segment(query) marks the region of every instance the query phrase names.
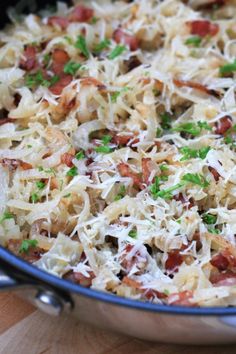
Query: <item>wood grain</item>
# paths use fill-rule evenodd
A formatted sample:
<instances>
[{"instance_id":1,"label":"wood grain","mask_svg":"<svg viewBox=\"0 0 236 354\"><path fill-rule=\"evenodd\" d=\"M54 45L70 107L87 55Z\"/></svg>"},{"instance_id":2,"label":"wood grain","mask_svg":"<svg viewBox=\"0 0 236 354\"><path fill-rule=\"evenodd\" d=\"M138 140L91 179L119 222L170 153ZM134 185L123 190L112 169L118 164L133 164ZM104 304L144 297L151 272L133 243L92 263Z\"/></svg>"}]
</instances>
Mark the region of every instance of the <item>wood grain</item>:
<instances>
[{"instance_id":1,"label":"wood grain","mask_svg":"<svg viewBox=\"0 0 236 354\"><path fill-rule=\"evenodd\" d=\"M83 324L70 318L53 318L46 315L37 310L32 306L11 294L0 294L0 314L1 318L0 325L0 354L191 354L231 354L235 352L235 346L200 347L169 345L146 342L121 335L103 331Z\"/></svg>"}]
</instances>

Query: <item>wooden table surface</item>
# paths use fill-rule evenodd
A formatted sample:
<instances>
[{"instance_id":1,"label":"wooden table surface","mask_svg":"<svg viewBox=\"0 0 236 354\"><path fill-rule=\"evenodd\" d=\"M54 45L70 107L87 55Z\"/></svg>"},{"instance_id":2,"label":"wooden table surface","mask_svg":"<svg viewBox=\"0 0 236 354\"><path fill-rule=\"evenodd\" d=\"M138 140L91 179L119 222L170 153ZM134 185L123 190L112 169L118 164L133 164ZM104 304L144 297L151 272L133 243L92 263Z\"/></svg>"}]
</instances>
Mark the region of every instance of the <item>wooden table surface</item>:
<instances>
[{"instance_id":1,"label":"wooden table surface","mask_svg":"<svg viewBox=\"0 0 236 354\"><path fill-rule=\"evenodd\" d=\"M10 293L2 293L0 296L0 354L155 354L222 354L231 354L235 353L235 346L198 347L158 344L143 341L118 334L102 331L72 320L73 319L53 318L42 313L27 303Z\"/></svg>"}]
</instances>

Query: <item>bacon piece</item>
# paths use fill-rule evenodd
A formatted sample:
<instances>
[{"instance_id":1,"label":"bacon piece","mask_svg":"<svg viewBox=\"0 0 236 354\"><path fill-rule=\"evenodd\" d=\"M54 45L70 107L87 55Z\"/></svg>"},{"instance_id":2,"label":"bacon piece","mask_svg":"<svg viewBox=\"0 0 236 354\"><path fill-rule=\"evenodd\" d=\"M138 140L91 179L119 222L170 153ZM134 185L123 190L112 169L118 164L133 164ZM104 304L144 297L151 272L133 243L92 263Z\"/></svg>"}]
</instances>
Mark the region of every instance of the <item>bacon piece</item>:
<instances>
[{"instance_id":1,"label":"bacon piece","mask_svg":"<svg viewBox=\"0 0 236 354\"><path fill-rule=\"evenodd\" d=\"M91 85L97 87L99 91L104 91L106 90L106 86L100 81L95 78L91 77L85 77L80 79L82 86L89 86Z\"/></svg>"},{"instance_id":2,"label":"bacon piece","mask_svg":"<svg viewBox=\"0 0 236 354\"><path fill-rule=\"evenodd\" d=\"M150 181L150 177L152 172L152 170L150 166L150 162L152 161L151 158L142 158L142 168L143 180L146 185L148 185L153 181Z\"/></svg>"},{"instance_id":3,"label":"bacon piece","mask_svg":"<svg viewBox=\"0 0 236 354\"><path fill-rule=\"evenodd\" d=\"M125 33L122 29L119 28L115 30L113 34L113 39L114 39L116 43L123 43L129 46L129 47L131 51L135 51L137 50L139 46L139 42L137 38L133 35Z\"/></svg>"},{"instance_id":4,"label":"bacon piece","mask_svg":"<svg viewBox=\"0 0 236 354\"><path fill-rule=\"evenodd\" d=\"M49 90L55 95L60 95L65 87L69 85L73 79L72 75L64 74L62 74L58 82L57 82L51 86L50 86Z\"/></svg>"},{"instance_id":5,"label":"bacon piece","mask_svg":"<svg viewBox=\"0 0 236 354\"><path fill-rule=\"evenodd\" d=\"M216 169L210 166L208 166L209 171L211 172L216 182L218 182L221 176Z\"/></svg>"},{"instance_id":6,"label":"bacon piece","mask_svg":"<svg viewBox=\"0 0 236 354\"><path fill-rule=\"evenodd\" d=\"M190 28L190 33L193 35L197 35L201 37L204 37L208 35L210 36L214 36L218 33L219 29L219 25L217 24L215 24L207 20L195 20L191 21L188 21L187 24Z\"/></svg>"},{"instance_id":7,"label":"bacon piece","mask_svg":"<svg viewBox=\"0 0 236 354\"><path fill-rule=\"evenodd\" d=\"M126 276L122 279L122 283L127 285L135 289L141 289L142 284L139 282L135 280L130 278L131 277Z\"/></svg>"},{"instance_id":8,"label":"bacon piece","mask_svg":"<svg viewBox=\"0 0 236 354\"><path fill-rule=\"evenodd\" d=\"M228 116L223 117L217 122L215 124L215 133L218 134L222 135L226 133L232 126L232 119L231 117L227 115Z\"/></svg>"},{"instance_id":9,"label":"bacon piece","mask_svg":"<svg viewBox=\"0 0 236 354\"><path fill-rule=\"evenodd\" d=\"M128 72L134 69L142 64L142 63L137 56L131 56L129 59L124 61L124 63L126 64L128 71Z\"/></svg>"},{"instance_id":10,"label":"bacon piece","mask_svg":"<svg viewBox=\"0 0 236 354\"><path fill-rule=\"evenodd\" d=\"M148 289L144 294L145 298L147 298L147 299L152 301L153 300L157 297L157 298L162 299L167 298L167 295L165 293L157 291L158 290Z\"/></svg>"},{"instance_id":11,"label":"bacon piece","mask_svg":"<svg viewBox=\"0 0 236 354\"><path fill-rule=\"evenodd\" d=\"M222 273L215 273L211 274L210 278L210 282L216 286L227 286L236 285L236 274L229 270L226 271Z\"/></svg>"},{"instance_id":12,"label":"bacon piece","mask_svg":"<svg viewBox=\"0 0 236 354\"><path fill-rule=\"evenodd\" d=\"M21 257L22 258L26 261L33 263L40 259L42 254L46 252L41 248L36 246L37 247L29 247L28 252L20 252L20 248L22 243L22 240L16 239L10 239L7 243L6 248L10 251L16 255Z\"/></svg>"},{"instance_id":13,"label":"bacon piece","mask_svg":"<svg viewBox=\"0 0 236 354\"><path fill-rule=\"evenodd\" d=\"M130 165L123 163L119 163L117 167L119 172L122 177L130 177L133 181L133 185L141 189L143 189L143 186L142 179L139 175L138 173L132 172L132 171L129 166Z\"/></svg>"},{"instance_id":14,"label":"bacon piece","mask_svg":"<svg viewBox=\"0 0 236 354\"><path fill-rule=\"evenodd\" d=\"M132 146L133 144L137 144L139 141L139 139L137 138L132 134L128 135L114 135L112 141L113 142L118 145L128 145ZM130 143L131 141L131 145Z\"/></svg>"},{"instance_id":15,"label":"bacon piece","mask_svg":"<svg viewBox=\"0 0 236 354\"><path fill-rule=\"evenodd\" d=\"M173 197L176 201L180 201L184 206L185 209L191 209L195 204L193 198L187 199L189 198L187 198L181 193L178 194Z\"/></svg>"},{"instance_id":16,"label":"bacon piece","mask_svg":"<svg viewBox=\"0 0 236 354\"><path fill-rule=\"evenodd\" d=\"M52 16L48 18L48 25L53 26L57 26L64 30L65 29L68 27L69 23L68 19L60 16Z\"/></svg>"},{"instance_id":17,"label":"bacon piece","mask_svg":"<svg viewBox=\"0 0 236 354\"><path fill-rule=\"evenodd\" d=\"M178 271L178 267L182 264L183 260L183 256L180 254L180 250L176 249L169 251L168 253L168 257L165 263L165 268L169 271L174 272Z\"/></svg>"},{"instance_id":18,"label":"bacon piece","mask_svg":"<svg viewBox=\"0 0 236 354\"><path fill-rule=\"evenodd\" d=\"M174 84L178 87L189 87L200 91L209 95L216 96L214 97L219 97L219 93L216 91L212 89L209 89L205 86L199 83L192 81L185 81L177 79L173 79Z\"/></svg>"},{"instance_id":19,"label":"bacon piece","mask_svg":"<svg viewBox=\"0 0 236 354\"><path fill-rule=\"evenodd\" d=\"M4 167L8 167L10 171L16 170L19 166L20 167L24 170L32 169L32 165L19 159L11 159L5 158L1 160L1 162Z\"/></svg>"},{"instance_id":20,"label":"bacon piece","mask_svg":"<svg viewBox=\"0 0 236 354\"><path fill-rule=\"evenodd\" d=\"M65 64L70 60L70 58L67 52L61 49L55 49L52 54L52 71L57 75L59 75L63 73Z\"/></svg>"},{"instance_id":21,"label":"bacon piece","mask_svg":"<svg viewBox=\"0 0 236 354\"><path fill-rule=\"evenodd\" d=\"M0 126L6 124L6 123L10 123L14 122L14 119L10 118L0 118Z\"/></svg>"},{"instance_id":22,"label":"bacon piece","mask_svg":"<svg viewBox=\"0 0 236 354\"><path fill-rule=\"evenodd\" d=\"M193 295L193 291L189 291L187 290L178 293L174 293L168 296L168 303L169 305L186 306L195 306L195 304L189 301L192 299Z\"/></svg>"},{"instance_id":23,"label":"bacon piece","mask_svg":"<svg viewBox=\"0 0 236 354\"><path fill-rule=\"evenodd\" d=\"M220 253L216 255L211 259L210 263L220 271L228 270L227 269L230 263L229 262L227 258L228 257L226 257L221 253Z\"/></svg>"},{"instance_id":24,"label":"bacon piece","mask_svg":"<svg viewBox=\"0 0 236 354\"><path fill-rule=\"evenodd\" d=\"M195 241L196 241L196 250L198 251L202 248L202 244L201 240L200 233L196 231L193 236L192 240Z\"/></svg>"},{"instance_id":25,"label":"bacon piece","mask_svg":"<svg viewBox=\"0 0 236 354\"><path fill-rule=\"evenodd\" d=\"M30 71L36 68L37 66L37 62L36 53L37 55L36 48L33 46L27 46L25 49L23 54L25 58L20 61L20 68L27 71Z\"/></svg>"},{"instance_id":26,"label":"bacon piece","mask_svg":"<svg viewBox=\"0 0 236 354\"><path fill-rule=\"evenodd\" d=\"M72 160L74 159L74 155L69 153L63 153L65 154L61 155L61 162L62 164L66 164L68 167L72 167L73 165L73 164Z\"/></svg>"},{"instance_id":27,"label":"bacon piece","mask_svg":"<svg viewBox=\"0 0 236 354\"><path fill-rule=\"evenodd\" d=\"M92 270L88 272L89 276L88 277L83 274L79 272L70 272L66 274L65 274L63 278L67 280L72 281L72 282L88 288L91 287L92 283L92 281L95 277L95 275Z\"/></svg>"},{"instance_id":28,"label":"bacon piece","mask_svg":"<svg viewBox=\"0 0 236 354\"><path fill-rule=\"evenodd\" d=\"M145 256L140 253L140 251L136 251L135 253L130 256L129 253L133 251L134 246L130 244L127 244L123 252L120 257L120 261L121 267L123 267L128 274L135 265L137 269L138 269L136 273L140 273L141 270L145 269L145 268L147 264L147 254L145 254Z\"/></svg>"},{"instance_id":29,"label":"bacon piece","mask_svg":"<svg viewBox=\"0 0 236 354\"><path fill-rule=\"evenodd\" d=\"M79 5L75 7L69 16L69 21L72 22L87 22L91 20L94 14L94 10L90 8L86 7L82 5Z\"/></svg>"}]
</instances>

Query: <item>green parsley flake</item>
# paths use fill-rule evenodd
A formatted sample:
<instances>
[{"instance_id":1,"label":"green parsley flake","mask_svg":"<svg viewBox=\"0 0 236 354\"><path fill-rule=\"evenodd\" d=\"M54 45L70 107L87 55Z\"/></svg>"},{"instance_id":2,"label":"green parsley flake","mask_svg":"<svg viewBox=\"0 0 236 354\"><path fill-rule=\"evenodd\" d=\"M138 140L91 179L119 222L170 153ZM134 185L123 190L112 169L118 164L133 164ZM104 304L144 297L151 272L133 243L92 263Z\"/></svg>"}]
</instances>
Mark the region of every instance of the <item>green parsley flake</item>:
<instances>
[{"instance_id":1,"label":"green parsley flake","mask_svg":"<svg viewBox=\"0 0 236 354\"><path fill-rule=\"evenodd\" d=\"M161 119L161 124L160 124L162 128L162 129L167 130L171 128L171 115L167 112L164 113L160 115Z\"/></svg>"},{"instance_id":2,"label":"green parsley flake","mask_svg":"<svg viewBox=\"0 0 236 354\"><path fill-rule=\"evenodd\" d=\"M117 201L123 199L125 196L126 190L125 186L121 186L118 193L115 197L114 200Z\"/></svg>"},{"instance_id":3,"label":"green parsley flake","mask_svg":"<svg viewBox=\"0 0 236 354\"><path fill-rule=\"evenodd\" d=\"M233 63L229 63L222 66L220 66L219 71L221 75L224 75L231 74L236 71L236 58Z\"/></svg>"},{"instance_id":4,"label":"green parsley flake","mask_svg":"<svg viewBox=\"0 0 236 354\"><path fill-rule=\"evenodd\" d=\"M64 69L64 73L69 74L71 74L73 77L81 67L82 65L79 63L77 63L72 61L65 64Z\"/></svg>"},{"instance_id":5,"label":"green parsley flake","mask_svg":"<svg viewBox=\"0 0 236 354\"><path fill-rule=\"evenodd\" d=\"M41 181L37 181L36 183L36 187L41 190L42 189L45 187L45 182Z\"/></svg>"},{"instance_id":6,"label":"green parsley flake","mask_svg":"<svg viewBox=\"0 0 236 354\"><path fill-rule=\"evenodd\" d=\"M204 214L202 217L202 218L204 222L205 223L209 225L215 224L217 220L217 216L216 215L208 214Z\"/></svg>"},{"instance_id":7,"label":"green parsley flake","mask_svg":"<svg viewBox=\"0 0 236 354\"><path fill-rule=\"evenodd\" d=\"M193 136L199 136L203 129L204 130L212 130L212 127L205 122L197 122L197 124L195 123L188 122L186 123L182 123L176 126L171 130L177 132L185 133L189 134Z\"/></svg>"},{"instance_id":8,"label":"green parsley flake","mask_svg":"<svg viewBox=\"0 0 236 354\"><path fill-rule=\"evenodd\" d=\"M32 88L36 87L40 85L42 86L49 87L59 81L60 77L56 75L51 78L50 80L44 79L42 71L38 71L38 72L34 74L30 74L26 76L25 81L26 86L32 89Z\"/></svg>"},{"instance_id":9,"label":"green parsley flake","mask_svg":"<svg viewBox=\"0 0 236 354\"><path fill-rule=\"evenodd\" d=\"M39 195L36 193L32 193L31 198L31 202L33 203L37 203L39 200Z\"/></svg>"},{"instance_id":10,"label":"green parsley flake","mask_svg":"<svg viewBox=\"0 0 236 354\"><path fill-rule=\"evenodd\" d=\"M154 180L154 183L150 185L150 187L149 188L152 195L155 200L158 196L158 192L160 191L160 181L159 177L156 176Z\"/></svg>"},{"instance_id":11,"label":"green parsley flake","mask_svg":"<svg viewBox=\"0 0 236 354\"><path fill-rule=\"evenodd\" d=\"M137 237L137 230L131 230L132 231L129 231L128 235L130 236L128 237L135 238Z\"/></svg>"},{"instance_id":12,"label":"green parsley flake","mask_svg":"<svg viewBox=\"0 0 236 354\"><path fill-rule=\"evenodd\" d=\"M46 68L48 68L51 58L51 55L49 54L45 54L43 58L43 63Z\"/></svg>"},{"instance_id":13,"label":"green parsley flake","mask_svg":"<svg viewBox=\"0 0 236 354\"><path fill-rule=\"evenodd\" d=\"M85 157L84 152L83 151L79 151L75 156L76 159L79 160L86 158Z\"/></svg>"},{"instance_id":14,"label":"green parsley flake","mask_svg":"<svg viewBox=\"0 0 236 354\"><path fill-rule=\"evenodd\" d=\"M0 218L0 224L2 224L2 222L6 220L13 219L14 218L13 214L12 214L8 212L4 212L2 216Z\"/></svg>"},{"instance_id":15,"label":"green parsley flake","mask_svg":"<svg viewBox=\"0 0 236 354\"><path fill-rule=\"evenodd\" d=\"M30 248L34 248L37 247L38 243L38 241L36 240L24 239L26 240L23 240L19 249L19 252L22 253L28 253Z\"/></svg>"},{"instance_id":16,"label":"green parsley flake","mask_svg":"<svg viewBox=\"0 0 236 354\"><path fill-rule=\"evenodd\" d=\"M214 234L220 234L220 230L213 228L208 228L208 232Z\"/></svg>"},{"instance_id":17,"label":"green parsley flake","mask_svg":"<svg viewBox=\"0 0 236 354\"><path fill-rule=\"evenodd\" d=\"M162 172L167 171L169 169L168 165L164 164L162 165L159 166L159 167Z\"/></svg>"},{"instance_id":18,"label":"green parsley flake","mask_svg":"<svg viewBox=\"0 0 236 354\"><path fill-rule=\"evenodd\" d=\"M69 198L71 195L71 193L69 193L63 196L65 198Z\"/></svg>"},{"instance_id":19,"label":"green parsley flake","mask_svg":"<svg viewBox=\"0 0 236 354\"><path fill-rule=\"evenodd\" d=\"M94 51L95 53L99 53L103 51L105 49L109 48L110 44L111 46L111 41L108 39L106 39L102 41L95 46Z\"/></svg>"},{"instance_id":20,"label":"green parsley flake","mask_svg":"<svg viewBox=\"0 0 236 354\"><path fill-rule=\"evenodd\" d=\"M181 161L190 160L188 159L194 158L198 158L205 159L207 155L210 150L210 147L205 147L198 150L189 148L190 147L184 147L180 149L180 151L183 155L183 157L179 160Z\"/></svg>"},{"instance_id":21,"label":"green parsley flake","mask_svg":"<svg viewBox=\"0 0 236 354\"><path fill-rule=\"evenodd\" d=\"M108 146L101 145L101 146L96 147L95 150L96 152L101 153L107 154L108 153L112 152L112 149Z\"/></svg>"},{"instance_id":22,"label":"green parsley flake","mask_svg":"<svg viewBox=\"0 0 236 354\"><path fill-rule=\"evenodd\" d=\"M88 59L90 55L89 51L87 47L86 41L84 36L80 35L79 35L75 44L75 47L79 49L84 56Z\"/></svg>"},{"instance_id":23,"label":"green parsley flake","mask_svg":"<svg viewBox=\"0 0 236 354\"><path fill-rule=\"evenodd\" d=\"M194 37L189 37L185 42L186 45L191 45L195 47L199 47L201 43L202 39L200 36L192 36Z\"/></svg>"},{"instance_id":24,"label":"green parsley flake","mask_svg":"<svg viewBox=\"0 0 236 354\"><path fill-rule=\"evenodd\" d=\"M122 54L123 52L127 50L127 48L123 45L117 45L108 56L109 59L112 60L116 58Z\"/></svg>"},{"instance_id":25,"label":"green parsley flake","mask_svg":"<svg viewBox=\"0 0 236 354\"><path fill-rule=\"evenodd\" d=\"M67 173L66 175L72 177L76 176L77 174L78 176L78 170L76 166L73 166Z\"/></svg>"},{"instance_id":26,"label":"green parsley flake","mask_svg":"<svg viewBox=\"0 0 236 354\"><path fill-rule=\"evenodd\" d=\"M130 89L129 87L125 87L123 88L119 91L117 91L111 94L111 101L112 103L116 103L117 99L121 94L130 90Z\"/></svg>"},{"instance_id":27,"label":"green parsley flake","mask_svg":"<svg viewBox=\"0 0 236 354\"><path fill-rule=\"evenodd\" d=\"M210 183L207 181L203 175L196 173L187 173L182 177L182 181L189 182L193 184L199 185L199 186L204 188L208 186L209 186Z\"/></svg>"},{"instance_id":28,"label":"green parsley flake","mask_svg":"<svg viewBox=\"0 0 236 354\"><path fill-rule=\"evenodd\" d=\"M157 127L156 134L156 138L160 138L163 134L163 133L162 129L158 128Z\"/></svg>"},{"instance_id":29,"label":"green parsley flake","mask_svg":"<svg viewBox=\"0 0 236 354\"><path fill-rule=\"evenodd\" d=\"M170 199L172 196L172 192L182 187L185 183L183 181L173 186L163 190L160 190L160 191L156 193L156 198L159 197L166 199Z\"/></svg>"}]
</instances>

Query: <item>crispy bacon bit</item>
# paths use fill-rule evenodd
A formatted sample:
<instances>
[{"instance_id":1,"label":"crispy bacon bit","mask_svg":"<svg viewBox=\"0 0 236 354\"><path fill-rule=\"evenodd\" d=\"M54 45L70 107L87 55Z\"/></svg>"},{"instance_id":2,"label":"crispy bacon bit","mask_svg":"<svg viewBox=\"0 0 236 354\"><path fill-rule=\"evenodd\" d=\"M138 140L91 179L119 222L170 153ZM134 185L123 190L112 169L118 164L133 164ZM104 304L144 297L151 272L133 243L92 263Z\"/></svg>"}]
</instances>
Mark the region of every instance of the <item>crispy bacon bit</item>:
<instances>
[{"instance_id":1,"label":"crispy bacon bit","mask_svg":"<svg viewBox=\"0 0 236 354\"><path fill-rule=\"evenodd\" d=\"M227 115L228 116L223 117L217 122L215 124L215 133L218 134L222 135L228 131L232 126L232 119L231 117Z\"/></svg>"},{"instance_id":2,"label":"crispy bacon bit","mask_svg":"<svg viewBox=\"0 0 236 354\"><path fill-rule=\"evenodd\" d=\"M135 289L140 289L142 285L141 283L135 280L130 278L131 277L126 276L122 279L122 283L131 287Z\"/></svg>"},{"instance_id":3,"label":"crispy bacon bit","mask_svg":"<svg viewBox=\"0 0 236 354\"><path fill-rule=\"evenodd\" d=\"M189 291L188 290L177 293L174 293L168 296L168 304L170 305L187 306L193 306L195 305L191 302L189 301L192 299L193 295L193 291Z\"/></svg>"},{"instance_id":4,"label":"crispy bacon bit","mask_svg":"<svg viewBox=\"0 0 236 354\"><path fill-rule=\"evenodd\" d=\"M94 14L94 10L90 8L86 7L82 5L77 5L79 6L76 6L69 16L69 21L74 22L87 22L91 20Z\"/></svg>"},{"instance_id":5,"label":"crispy bacon bit","mask_svg":"<svg viewBox=\"0 0 236 354\"><path fill-rule=\"evenodd\" d=\"M152 172L152 167L151 169L150 162L152 161L151 158L142 158L142 168L143 180L146 185L148 185L153 181L150 181L150 177Z\"/></svg>"},{"instance_id":6,"label":"crispy bacon bit","mask_svg":"<svg viewBox=\"0 0 236 354\"><path fill-rule=\"evenodd\" d=\"M236 274L229 270L226 271L222 273L215 273L211 274L210 278L210 282L216 286L227 286L236 285Z\"/></svg>"},{"instance_id":7,"label":"crispy bacon bit","mask_svg":"<svg viewBox=\"0 0 236 354\"><path fill-rule=\"evenodd\" d=\"M142 63L137 56L132 56L127 60L125 60L125 64L127 65L128 72L134 69L142 64Z\"/></svg>"},{"instance_id":8,"label":"crispy bacon bit","mask_svg":"<svg viewBox=\"0 0 236 354\"><path fill-rule=\"evenodd\" d=\"M130 244L127 244L120 258L120 263L121 265L128 274L134 266L138 269L136 273L138 273L146 267L147 263L147 254L144 255L139 252L141 251L136 251L135 253L130 256L130 254L129 253L133 251L134 246Z\"/></svg>"},{"instance_id":9,"label":"crispy bacon bit","mask_svg":"<svg viewBox=\"0 0 236 354\"><path fill-rule=\"evenodd\" d=\"M5 124L8 123L14 122L14 119L10 118L0 118L0 126Z\"/></svg>"},{"instance_id":10,"label":"crispy bacon bit","mask_svg":"<svg viewBox=\"0 0 236 354\"><path fill-rule=\"evenodd\" d=\"M65 87L69 85L73 79L72 75L64 74L62 74L59 80L59 81L52 85L49 89L54 95L60 95Z\"/></svg>"},{"instance_id":11,"label":"crispy bacon bit","mask_svg":"<svg viewBox=\"0 0 236 354\"><path fill-rule=\"evenodd\" d=\"M167 297L167 295L165 293L157 291L158 290L148 289L144 294L146 299L153 301L156 298L163 299Z\"/></svg>"},{"instance_id":12,"label":"crispy bacon bit","mask_svg":"<svg viewBox=\"0 0 236 354\"><path fill-rule=\"evenodd\" d=\"M81 82L82 86L88 86L92 85L98 88L99 91L104 91L106 90L106 86L100 81L95 78L91 77L85 77L81 79Z\"/></svg>"},{"instance_id":13,"label":"crispy bacon bit","mask_svg":"<svg viewBox=\"0 0 236 354\"><path fill-rule=\"evenodd\" d=\"M196 231L193 236L192 240L195 241L196 241L196 250L198 251L202 248L202 244L201 240L200 233Z\"/></svg>"},{"instance_id":14,"label":"crispy bacon bit","mask_svg":"<svg viewBox=\"0 0 236 354\"><path fill-rule=\"evenodd\" d=\"M22 258L26 261L33 263L40 259L42 254L45 252L42 248L35 246L37 247L29 247L29 248L28 252L20 252L20 248L22 243L22 240L16 239L10 239L7 243L6 248L10 251L16 255L21 257Z\"/></svg>"},{"instance_id":15,"label":"crispy bacon bit","mask_svg":"<svg viewBox=\"0 0 236 354\"><path fill-rule=\"evenodd\" d=\"M119 172L122 177L130 177L133 181L133 185L141 189L143 189L143 185L141 176L137 173L133 172L128 165L124 163L120 163L117 167Z\"/></svg>"},{"instance_id":16,"label":"crispy bacon bit","mask_svg":"<svg viewBox=\"0 0 236 354\"><path fill-rule=\"evenodd\" d=\"M67 52L61 49L55 49L52 54L52 71L57 75L59 75L63 73L65 64L70 60L70 58Z\"/></svg>"},{"instance_id":17,"label":"crispy bacon bit","mask_svg":"<svg viewBox=\"0 0 236 354\"><path fill-rule=\"evenodd\" d=\"M128 135L114 135L112 141L114 143L118 145L128 145L132 146L133 144L137 144L139 141L139 139L137 138L132 134Z\"/></svg>"},{"instance_id":18,"label":"crispy bacon bit","mask_svg":"<svg viewBox=\"0 0 236 354\"><path fill-rule=\"evenodd\" d=\"M195 20L193 21L188 21L187 24L190 28L190 33L193 35L197 35L201 37L204 37L208 35L210 36L214 36L218 33L219 29L219 25L218 24L214 24L211 22L207 20Z\"/></svg>"},{"instance_id":19,"label":"crispy bacon bit","mask_svg":"<svg viewBox=\"0 0 236 354\"><path fill-rule=\"evenodd\" d=\"M131 35L127 33L126 33L121 29L119 28L115 30L113 34L113 39L118 43L123 43L129 46L130 50L133 51L137 50L139 46L139 42L137 38L133 35Z\"/></svg>"},{"instance_id":20,"label":"crispy bacon bit","mask_svg":"<svg viewBox=\"0 0 236 354\"><path fill-rule=\"evenodd\" d=\"M178 194L173 197L176 201L180 201L184 206L185 209L191 209L195 204L193 198L187 199L189 198L185 197L182 193L180 193Z\"/></svg>"},{"instance_id":21,"label":"crispy bacon bit","mask_svg":"<svg viewBox=\"0 0 236 354\"><path fill-rule=\"evenodd\" d=\"M178 267L182 264L183 260L183 256L179 253L181 251L177 249L175 249L168 252L168 257L165 263L165 268L169 271L174 272L178 271Z\"/></svg>"},{"instance_id":22,"label":"crispy bacon bit","mask_svg":"<svg viewBox=\"0 0 236 354\"><path fill-rule=\"evenodd\" d=\"M205 86L199 83L191 81L185 81L177 79L173 79L174 84L178 87L189 87L200 91L209 95L216 96L214 97L219 97L219 93L217 91L210 89L209 89Z\"/></svg>"},{"instance_id":23,"label":"crispy bacon bit","mask_svg":"<svg viewBox=\"0 0 236 354\"><path fill-rule=\"evenodd\" d=\"M91 287L92 283L92 281L95 277L95 275L92 270L88 272L89 276L88 277L83 274L79 272L70 272L64 275L64 279L71 281L74 283L75 283L88 288Z\"/></svg>"},{"instance_id":24,"label":"crispy bacon bit","mask_svg":"<svg viewBox=\"0 0 236 354\"><path fill-rule=\"evenodd\" d=\"M209 171L210 171L214 178L216 182L218 182L221 176L216 169L210 166L208 166Z\"/></svg>"},{"instance_id":25,"label":"crispy bacon bit","mask_svg":"<svg viewBox=\"0 0 236 354\"><path fill-rule=\"evenodd\" d=\"M66 164L68 167L72 167L73 165L73 164L72 160L74 159L74 155L69 153L63 153L65 154L61 155L61 162L62 164Z\"/></svg>"},{"instance_id":26,"label":"crispy bacon bit","mask_svg":"<svg viewBox=\"0 0 236 354\"><path fill-rule=\"evenodd\" d=\"M51 16L53 17L49 17L48 21L48 25L53 26L57 26L64 30L65 29L68 27L69 23L68 19L65 18L60 16Z\"/></svg>"},{"instance_id":27,"label":"crispy bacon bit","mask_svg":"<svg viewBox=\"0 0 236 354\"><path fill-rule=\"evenodd\" d=\"M211 259L210 263L220 271L223 271L227 269L229 265L229 262L227 258L221 253L220 253L216 255Z\"/></svg>"},{"instance_id":28,"label":"crispy bacon bit","mask_svg":"<svg viewBox=\"0 0 236 354\"><path fill-rule=\"evenodd\" d=\"M33 168L32 165L19 159L11 159L5 158L1 160L1 162L4 167L8 167L10 171L16 170L19 166L20 167L24 170L28 170Z\"/></svg>"},{"instance_id":29,"label":"crispy bacon bit","mask_svg":"<svg viewBox=\"0 0 236 354\"><path fill-rule=\"evenodd\" d=\"M25 49L23 54L25 58L20 61L20 68L24 70L29 71L37 67L36 48L33 46L27 46Z\"/></svg>"}]
</instances>

